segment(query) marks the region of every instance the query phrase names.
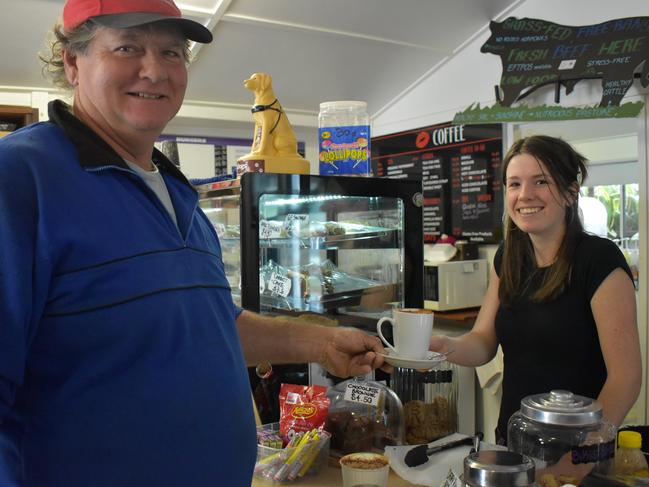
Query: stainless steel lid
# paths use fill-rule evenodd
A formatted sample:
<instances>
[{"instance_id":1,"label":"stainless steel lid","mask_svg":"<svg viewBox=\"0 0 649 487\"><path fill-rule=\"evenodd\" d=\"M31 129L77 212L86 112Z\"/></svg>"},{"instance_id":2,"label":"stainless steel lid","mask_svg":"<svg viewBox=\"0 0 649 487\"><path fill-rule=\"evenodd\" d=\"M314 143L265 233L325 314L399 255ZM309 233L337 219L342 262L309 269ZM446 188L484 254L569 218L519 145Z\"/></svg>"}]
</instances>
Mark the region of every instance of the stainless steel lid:
<instances>
[{"instance_id":1,"label":"stainless steel lid","mask_svg":"<svg viewBox=\"0 0 649 487\"><path fill-rule=\"evenodd\" d=\"M526 487L533 484L535 477L535 469L533 461L529 457L510 451L495 451L484 450L467 455L464 460L464 472L463 477L465 482L472 487Z\"/></svg>"},{"instance_id":2,"label":"stainless steel lid","mask_svg":"<svg viewBox=\"0 0 649 487\"><path fill-rule=\"evenodd\" d=\"M595 425L601 422L603 413L601 404L595 400L563 390L555 390L548 393L538 394L525 397L521 402L521 414L525 417L541 423L565 426L584 426Z\"/></svg>"}]
</instances>

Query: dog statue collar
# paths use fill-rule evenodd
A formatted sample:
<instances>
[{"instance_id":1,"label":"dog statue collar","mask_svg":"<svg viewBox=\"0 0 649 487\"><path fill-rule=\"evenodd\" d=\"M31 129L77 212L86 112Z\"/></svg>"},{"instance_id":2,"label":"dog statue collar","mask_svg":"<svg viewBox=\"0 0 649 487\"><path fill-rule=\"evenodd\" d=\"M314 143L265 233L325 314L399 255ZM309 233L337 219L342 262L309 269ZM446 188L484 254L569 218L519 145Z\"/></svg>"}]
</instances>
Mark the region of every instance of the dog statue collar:
<instances>
[{"instance_id":1,"label":"dog statue collar","mask_svg":"<svg viewBox=\"0 0 649 487\"><path fill-rule=\"evenodd\" d=\"M279 105L278 100L276 98L273 102L267 105L254 105L251 110L252 113L262 112L266 110L270 110L275 111L278 113L276 122L270 130L268 134L272 134L278 125L281 118L283 114L283 111L280 105L279 108L272 107L277 103Z\"/></svg>"},{"instance_id":2,"label":"dog statue collar","mask_svg":"<svg viewBox=\"0 0 649 487\"><path fill-rule=\"evenodd\" d=\"M251 110L252 113L255 113L267 110L273 110L281 113L281 109L275 108L272 106L279 102L276 98L273 102L267 105L254 105Z\"/></svg>"}]
</instances>

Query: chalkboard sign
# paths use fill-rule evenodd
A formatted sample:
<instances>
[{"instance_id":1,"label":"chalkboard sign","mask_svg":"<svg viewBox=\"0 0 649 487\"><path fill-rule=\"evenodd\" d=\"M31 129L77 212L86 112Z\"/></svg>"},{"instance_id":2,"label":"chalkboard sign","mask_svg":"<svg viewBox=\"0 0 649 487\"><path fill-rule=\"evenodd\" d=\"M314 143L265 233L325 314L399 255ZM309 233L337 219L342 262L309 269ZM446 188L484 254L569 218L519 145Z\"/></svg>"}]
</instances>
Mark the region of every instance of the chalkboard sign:
<instances>
[{"instance_id":1,"label":"chalkboard sign","mask_svg":"<svg viewBox=\"0 0 649 487\"><path fill-rule=\"evenodd\" d=\"M621 18L593 25L573 26L562 25L538 19L510 17L500 23L493 20L490 24L491 36L481 48L481 52L496 54L501 58L503 69L499 85L503 95L499 100L502 105L508 106L540 86L549 83L562 83L566 88L566 94L571 93L578 80L601 78L602 92L600 106L617 106L633 83L635 71L643 64L642 71L639 75L642 86L649 86L649 17Z\"/></svg>"},{"instance_id":2,"label":"chalkboard sign","mask_svg":"<svg viewBox=\"0 0 649 487\"><path fill-rule=\"evenodd\" d=\"M373 175L380 177L417 179L422 181L424 200L424 241L431 243L436 241L443 233L476 242L497 243L502 237L502 214L503 210L501 177L502 137L502 126L497 124L479 125L455 125L445 123L419 129L371 138Z\"/></svg>"}]
</instances>

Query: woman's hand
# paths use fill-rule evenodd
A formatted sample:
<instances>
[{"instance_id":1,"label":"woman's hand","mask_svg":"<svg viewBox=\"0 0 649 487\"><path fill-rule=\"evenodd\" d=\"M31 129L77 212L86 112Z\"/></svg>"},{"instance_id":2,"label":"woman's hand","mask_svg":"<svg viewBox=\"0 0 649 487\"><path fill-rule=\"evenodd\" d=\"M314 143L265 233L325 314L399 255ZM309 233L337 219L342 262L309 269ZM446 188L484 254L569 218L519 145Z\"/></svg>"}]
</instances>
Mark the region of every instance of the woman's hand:
<instances>
[{"instance_id":1,"label":"woman's hand","mask_svg":"<svg viewBox=\"0 0 649 487\"><path fill-rule=\"evenodd\" d=\"M430 344L429 349L436 352L443 353L448 353L451 351L450 344L450 337L443 335L433 335L430 340Z\"/></svg>"},{"instance_id":2,"label":"woman's hand","mask_svg":"<svg viewBox=\"0 0 649 487\"><path fill-rule=\"evenodd\" d=\"M571 451L562 456L557 463L549 467L542 469L536 470L536 479L541 487L558 487L565 484L569 484L578 485L580 481L592 471L594 464L573 464Z\"/></svg>"}]
</instances>

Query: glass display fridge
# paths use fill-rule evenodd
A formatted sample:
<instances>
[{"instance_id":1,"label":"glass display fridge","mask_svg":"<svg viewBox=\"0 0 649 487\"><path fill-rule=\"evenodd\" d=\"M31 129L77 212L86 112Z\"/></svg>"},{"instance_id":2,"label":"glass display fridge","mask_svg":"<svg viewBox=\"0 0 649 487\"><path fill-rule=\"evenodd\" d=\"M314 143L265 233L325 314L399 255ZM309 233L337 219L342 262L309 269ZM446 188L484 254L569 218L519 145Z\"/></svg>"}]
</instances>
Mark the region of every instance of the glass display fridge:
<instances>
[{"instance_id":1,"label":"glass display fridge","mask_svg":"<svg viewBox=\"0 0 649 487\"><path fill-rule=\"evenodd\" d=\"M198 187L201 205L219 235L226 272L236 302L246 309L264 313L291 315L317 314L334 319L340 324L373 328L379 316L394 306L419 307L423 305L423 260L421 183L417 181L355 177L246 173L242 178Z\"/></svg>"},{"instance_id":2,"label":"glass display fridge","mask_svg":"<svg viewBox=\"0 0 649 487\"><path fill-rule=\"evenodd\" d=\"M296 317L319 324L353 326L374 332L377 320L395 307L423 307L423 265L422 198L420 181L359 177L245 173L240 180L230 180L196 187L200 195L199 203L213 225L219 237L226 273L235 301L245 309L290 319ZM318 367L313 365L273 367L279 378L276 382L327 384L328 376ZM260 382L251 371L253 390ZM258 403L261 415L265 408Z\"/></svg>"}]
</instances>

